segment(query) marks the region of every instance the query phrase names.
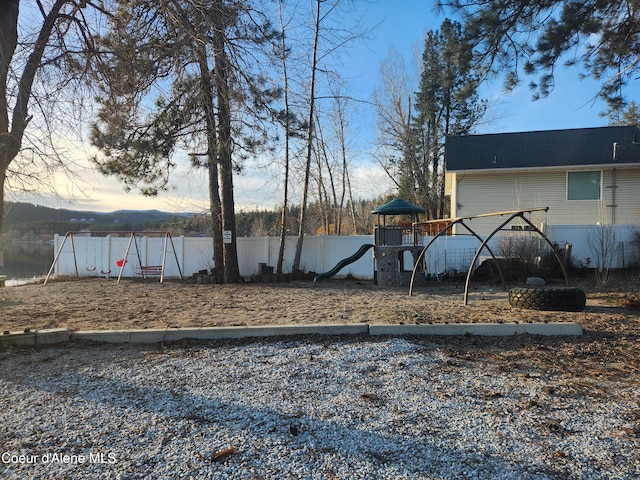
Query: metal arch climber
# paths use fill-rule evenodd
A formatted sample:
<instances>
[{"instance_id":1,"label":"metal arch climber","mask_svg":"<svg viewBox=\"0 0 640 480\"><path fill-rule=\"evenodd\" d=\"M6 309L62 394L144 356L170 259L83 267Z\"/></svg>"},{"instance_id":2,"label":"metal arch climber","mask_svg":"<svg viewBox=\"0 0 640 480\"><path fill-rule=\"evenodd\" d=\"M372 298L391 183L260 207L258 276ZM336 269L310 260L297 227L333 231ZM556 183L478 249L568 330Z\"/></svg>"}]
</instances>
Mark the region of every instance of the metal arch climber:
<instances>
[{"instance_id":1,"label":"metal arch climber","mask_svg":"<svg viewBox=\"0 0 640 480\"><path fill-rule=\"evenodd\" d=\"M482 250L485 249L490 253L496 265L504 288L505 284L504 276L496 257L488 245L488 243L496 233L500 231L514 219L519 218L529 226L531 231L538 233L545 241L550 248L562 270L566 285L570 286L569 276L564 263L558 251L545 234L540 230L528 219L524 215L528 213L540 211L548 212L549 207L538 207L536 208L514 210L481 214L473 216L423 222L416 222L414 226L446 221L447 225L438 232L421 251L414 265L411 277L409 291L409 297L413 292L413 286L416 272L420 263L429 247L441 236L443 235L454 226L459 224L464 227L467 231L481 242L481 244L475 253L466 276L464 292L464 305L468 305L468 291L471 274L474 266ZM494 229L488 237L484 240L465 223L465 220L470 220L481 218L499 216L504 216L509 215L508 219Z\"/></svg>"}]
</instances>

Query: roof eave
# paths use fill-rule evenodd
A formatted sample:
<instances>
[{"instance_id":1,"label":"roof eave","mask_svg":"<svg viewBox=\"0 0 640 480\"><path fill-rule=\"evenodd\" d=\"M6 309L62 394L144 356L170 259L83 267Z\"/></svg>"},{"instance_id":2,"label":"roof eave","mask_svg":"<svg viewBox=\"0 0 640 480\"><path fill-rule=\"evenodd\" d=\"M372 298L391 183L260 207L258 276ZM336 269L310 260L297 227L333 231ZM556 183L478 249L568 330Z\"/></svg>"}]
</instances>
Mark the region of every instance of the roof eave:
<instances>
[{"instance_id":1,"label":"roof eave","mask_svg":"<svg viewBox=\"0 0 640 480\"><path fill-rule=\"evenodd\" d=\"M525 172L546 171L553 171L582 170L601 169L624 168L640 168L640 163L606 163L608 164L576 165L550 166L544 167L526 167L504 168L478 169L462 169L454 170L448 169L446 173L509 173L527 171Z\"/></svg>"}]
</instances>

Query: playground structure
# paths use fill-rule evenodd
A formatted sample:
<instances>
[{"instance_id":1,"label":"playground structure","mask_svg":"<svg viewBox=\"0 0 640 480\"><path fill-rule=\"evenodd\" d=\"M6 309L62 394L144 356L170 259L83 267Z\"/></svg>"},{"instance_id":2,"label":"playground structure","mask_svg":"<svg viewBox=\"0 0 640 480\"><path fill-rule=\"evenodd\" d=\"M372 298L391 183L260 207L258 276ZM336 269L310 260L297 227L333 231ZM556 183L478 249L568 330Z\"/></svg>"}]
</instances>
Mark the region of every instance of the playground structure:
<instances>
[{"instance_id":1,"label":"playground structure","mask_svg":"<svg viewBox=\"0 0 640 480\"><path fill-rule=\"evenodd\" d=\"M400 199L396 199L373 210L372 214L378 215L374 231L374 284L385 286L408 286L412 277L412 273L417 267L421 259L420 255L423 248L421 235L416 226L419 220L419 215L425 213L424 209ZM398 217L396 216L409 217L412 221L397 221L393 225L388 223L388 217Z\"/></svg>"},{"instance_id":2,"label":"playground structure","mask_svg":"<svg viewBox=\"0 0 640 480\"><path fill-rule=\"evenodd\" d=\"M506 228L514 219L524 223L524 230L530 233L538 234L547 244L561 268L567 286L569 286L569 278L564 262L555 246L544 233L533 224L525 215L537 212L547 212L549 207L542 207L496 212L464 217L419 222L419 215L425 213L424 209L408 203L400 199L396 199L372 211L378 217L374 230L374 244L365 244L353 255L342 260L332 269L315 277L314 286L319 279L328 278L336 274L345 266L361 258L368 249L374 247L374 284L384 286L409 287L409 295L412 295L417 273L421 272L426 279L429 274L425 254L436 241L444 236L452 235L454 226L458 225L466 230L466 234L474 237L480 242L467 271L464 292L464 305L468 303L469 282L477 262L482 252L486 250L495 264L504 289L506 285L500 263L489 245L494 236L501 231L522 232L523 226L518 225ZM468 224L472 220L480 218L505 216L506 220L501 223L485 238L480 237ZM400 220L392 224L388 222L388 217L410 217L412 221ZM456 232L457 235L465 235L465 232Z\"/></svg>"},{"instance_id":3,"label":"playground structure","mask_svg":"<svg viewBox=\"0 0 640 480\"><path fill-rule=\"evenodd\" d=\"M463 227L472 235L480 241L480 245L477 249L467 272L464 291L464 305L468 305L468 294L470 278L477 260L484 249L488 251L495 263L502 282L503 288L506 289L504 278L501 268L496 256L488 245L492 238L500 231L512 231L504 228L517 218L526 224L526 230L539 234L549 247L558 263L562 271L567 286L570 285L568 273L564 262L555 246L544 233L533 224L525 215L535 212L547 212L549 207L536 207L538 208L523 209L489 213L471 216L432 221L414 223L414 229L423 225L427 226L436 222L444 225L436 235L422 248L411 273L409 295L412 295L414 282L419 265L425 254L438 238L450 232L455 225L459 225ZM492 231L484 240L465 223L474 219L498 216L508 216L508 218Z\"/></svg>"},{"instance_id":4,"label":"playground structure","mask_svg":"<svg viewBox=\"0 0 640 480\"><path fill-rule=\"evenodd\" d=\"M396 199L373 210L372 214L378 215L374 231L374 244L363 244L356 253L340 261L335 267L328 271L317 275L314 279L314 285L320 280L334 276L345 266L354 262L363 256L370 248L374 248L374 284L386 286L408 286L411 279L413 268L417 261L423 247L421 243L423 239L418 229L413 226L418 222L420 214L424 214L425 210L400 199ZM388 218L396 216L409 217L410 221L399 221L394 224L387 223Z\"/></svg>"},{"instance_id":5,"label":"playground structure","mask_svg":"<svg viewBox=\"0 0 640 480\"><path fill-rule=\"evenodd\" d=\"M84 245L84 269L96 276L112 277L114 273L111 263L118 270L117 283L121 280L125 268L134 267L135 273L144 278L158 276L161 284L164 281L167 263L167 254L172 252L181 280L183 276L173 240L169 232L100 231L102 232L77 231L75 232L67 232L57 251L44 283L46 285L62 255L71 253L73 260L73 265L76 277L79 277L78 259L82 259L82 245ZM160 255L157 263L147 264L150 253L141 251L139 240L142 236L161 238ZM102 247L94 246L91 252L88 240L93 236L100 236L106 238L106 254ZM122 240L127 239L126 246L123 251L112 256L112 240ZM130 257L136 257L131 262Z\"/></svg>"},{"instance_id":6,"label":"playground structure","mask_svg":"<svg viewBox=\"0 0 640 480\"><path fill-rule=\"evenodd\" d=\"M568 276L556 246L525 215L535 212L545 212L549 209L545 207L491 213L473 216L420 222L419 217L425 210L398 199L373 210L372 214L377 215L373 235L312 237L306 240L306 268L310 271L326 271L314 277L314 285L320 280L337 274L347 265L356 263L350 272L362 278L373 278L375 285L404 287L408 286L411 295L416 277L423 281L459 278L461 272L468 269L465 291L465 305L467 301L470 276L479 260L492 259L504 283L500 263L491 249L500 248L495 242L489 243L498 231L505 230L522 235L538 234L546 242L562 269L568 286ZM117 277L119 282L122 277L160 277L161 283L166 276L183 279L184 270L195 272L209 268L212 256L211 239L178 237L175 244L169 232L142 232L120 231L98 232L81 231L54 238L55 256L45 280L45 285L53 273L60 275ZM252 275L256 264L266 263L277 254L279 245L276 238L239 238L242 266L241 275ZM472 230L468 223L474 218L508 216L488 237L481 237ZM575 236L558 236L554 226L553 232L557 242L570 247ZM372 247L372 269L363 258ZM354 254L341 260L339 252L356 250ZM505 228L512 220L520 220L520 224ZM292 245L296 238L290 237L289 241ZM452 237L454 226L459 226ZM489 253L481 258L483 250ZM401 216L392 221L391 216Z\"/></svg>"}]
</instances>

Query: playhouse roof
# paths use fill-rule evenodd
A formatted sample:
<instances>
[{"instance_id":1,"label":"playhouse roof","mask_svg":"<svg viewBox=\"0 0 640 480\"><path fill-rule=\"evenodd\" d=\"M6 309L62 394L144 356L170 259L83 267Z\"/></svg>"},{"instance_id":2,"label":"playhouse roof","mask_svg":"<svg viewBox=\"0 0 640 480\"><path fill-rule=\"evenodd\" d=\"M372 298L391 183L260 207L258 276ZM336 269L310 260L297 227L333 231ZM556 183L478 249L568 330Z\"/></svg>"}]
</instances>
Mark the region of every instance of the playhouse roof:
<instances>
[{"instance_id":1,"label":"playhouse roof","mask_svg":"<svg viewBox=\"0 0 640 480\"><path fill-rule=\"evenodd\" d=\"M396 215L415 214L425 213L424 209L415 205L409 203L401 199L397 198L392 201L373 210L372 214L392 215Z\"/></svg>"}]
</instances>

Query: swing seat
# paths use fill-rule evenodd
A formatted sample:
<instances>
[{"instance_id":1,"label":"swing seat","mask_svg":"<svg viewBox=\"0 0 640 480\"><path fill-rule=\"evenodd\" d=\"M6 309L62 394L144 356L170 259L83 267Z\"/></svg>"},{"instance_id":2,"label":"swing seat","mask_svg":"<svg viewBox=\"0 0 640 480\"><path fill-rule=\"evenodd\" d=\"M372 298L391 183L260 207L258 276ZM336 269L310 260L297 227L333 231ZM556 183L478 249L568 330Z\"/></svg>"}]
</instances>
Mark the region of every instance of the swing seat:
<instances>
[{"instance_id":1,"label":"swing seat","mask_svg":"<svg viewBox=\"0 0 640 480\"><path fill-rule=\"evenodd\" d=\"M161 265L157 265L155 266L142 266L140 270L135 272L139 275L146 276L158 276L162 275L163 269Z\"/></svg>"}]
</instances>

